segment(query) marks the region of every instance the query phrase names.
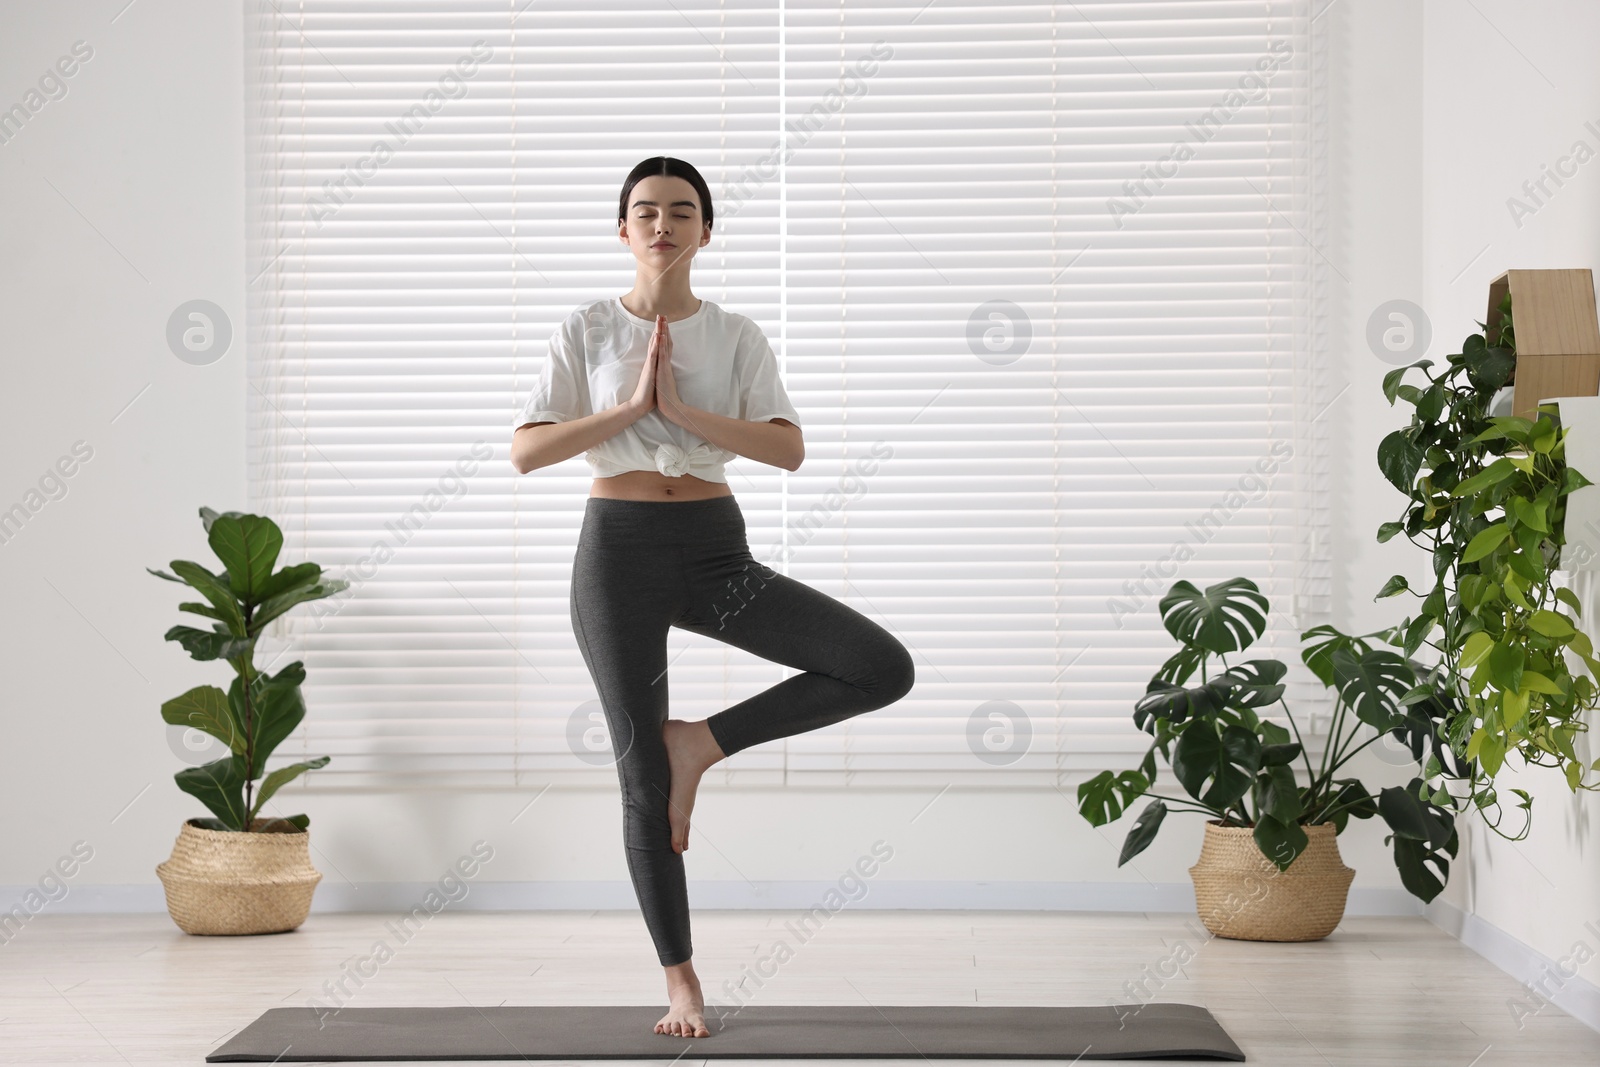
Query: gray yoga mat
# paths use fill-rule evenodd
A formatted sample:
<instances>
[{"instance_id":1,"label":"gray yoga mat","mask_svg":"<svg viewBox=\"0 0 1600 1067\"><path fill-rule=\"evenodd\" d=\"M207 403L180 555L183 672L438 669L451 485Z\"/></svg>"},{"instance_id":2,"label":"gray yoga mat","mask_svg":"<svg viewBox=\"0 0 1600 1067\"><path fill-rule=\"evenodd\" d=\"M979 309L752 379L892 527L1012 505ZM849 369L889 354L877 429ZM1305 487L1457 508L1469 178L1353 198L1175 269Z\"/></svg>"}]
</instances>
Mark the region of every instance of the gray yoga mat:
<instances>
[{"instance_id":1,"label":"gray yoga mat","mask_svg":"<svg viewBox=\"0 0 1600 1067\"><path fill-rule=\"evenodd\" d=\"M665 1006L346 1007L322 1017L311 1007L271 1008L210 1055L205 1062L280 1062L397 1060L727 1058L960 1058L1137 1059L1182 1057L1242 1061L1246 1057L1207 1009L1190 1004L1148 1003L1141 1006L748 1006L723 1013L708 1005L708 1038L688 1038L652 1032Z\"/></svg>"}]
</instances>

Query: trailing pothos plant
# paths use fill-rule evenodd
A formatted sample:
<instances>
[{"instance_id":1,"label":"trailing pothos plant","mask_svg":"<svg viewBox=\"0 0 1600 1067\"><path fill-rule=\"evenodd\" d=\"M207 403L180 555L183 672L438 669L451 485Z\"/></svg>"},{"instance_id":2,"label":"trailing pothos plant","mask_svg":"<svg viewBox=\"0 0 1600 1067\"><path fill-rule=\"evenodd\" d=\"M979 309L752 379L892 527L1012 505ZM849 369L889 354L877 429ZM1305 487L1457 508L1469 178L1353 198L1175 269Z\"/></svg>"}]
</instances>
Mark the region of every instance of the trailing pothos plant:
<instances>
[{"instance_id":1,"label":"trailing pothos plant","mask_svg":"<svg viewBox=\"0 0 1600 1067\"><path fill-rule=\"evenodd\" d=\"M1182 645L1153 676L1132 714L1135 724L1154 739L1137 770L1103 771L1077 787L1080 814L1096 827L1117 820L1139 797L1151 798L1124 839L1118 866L1142 852L1153 841L1169 810L1201 812L1224 827L1250 827L1259 850L1281 870L1287 870L1308 845L1307 825L1331 823L1340 834L1351 818L1380 817L1390 828L1394 859L1405 888L1426 902L1442 891L1459 844L1455 823L1460 804L1426 784L1427 773L1373 794L1356 778L1339 772L1359 751L1390 735L1434 774L1447 762L1456 775L1470 775L1470 767L1441 741L1440 726L1455 713L1423 666L1366 640L1394 632L1349 636L1326 624L1302 632L1301 659L1322 683L1334 690L1335 708L1326 745L1314 766L1292 712L1282 700L1287 667L1277 659L1252 659L1230 664L1227 656L1242 652L1265 632L1268 602L1253 582L1241 576L1200 590L1185 580L1174 583L1159 605L1164 627ZM1187 797L1154 792L1160 754ZM1263 717L1273 705L1282 705L1288 726ZM1222 670L1209 670L1212 656L1220 661ZM1362 741L1363 724L1374 732Z\"/></svg>"},{"instance_id":2,"label":"trailing pothos plant","mask_svg":"<svg viewBox=\"0 0 1600 1067\"><path fill-rule=\"evenodd\" d=\"M1597 705L1600 664L1590 639L1578 626L1582 606L1574 594L1551 579L1560 562L1567 495L1592 482L1565 462L1565 435L1553 405L1542 405L1536 419L1488 414L1494 394L1514 378L1515 354L1509 294L1501 303L1498 328L1471 335L1437 375L1428 359L1386 373L1382 388L1391 405L1402 399L1415 408L1409 425L1384 436L1376 454L1383 476L1409 498L1400 519L1382 523L1376 535L1384 543L1400 532L1431 555L1432 588L1412 590L1404 576L1392 576L1377 594L1379 598L1409 593L1422 599L1416 614L1394 628L1394 643L1412 656L1425 642L1439 653L1436 696L1453 710L1442 725L1448 746L1463 756L1472 774L1439 785L1471 801L1498 834L1502 815L1493 780L1513 751L1527 763L1560 768L1571 790L1600 788L1585 778L1600 767L1600 759L1586 767L1575 747L1576 736L1588 729L1583 717ZM1526 816L1516 839L1526 835L1532 800L1525 790L1513 789ZM1401 380L1412 369L1420 369L1428 384L1415 386ZM1567 652L1581 661L1589 676L1568 670Z\"/></svg>"},{"instance_id":3,"label":"trailing pothos plant","mask_svg":"<svg viewBox=\"0 0 1600 1067\"><path fill-rule=\"evenodd\" d=\"M226 660L236 674L228 691L212 685L197 686L160 706L166 723L200 729L229 746L227 757L176 772L176 785L205 804L216 817L192 820L203 828L221 831L290 832L306 830L310 818L304 814L265 820L258 818L261 807L279 788L308 770L321 768L331 760L327 755L281 767L268 774L252 800L254 786L273 750L301 723L306 711L300 687L306 675L301 661L290 662L274 676L257 669L253 661L257 640L268 624L297 605L329 596L348 587L347 580L324 577L320 565L304 562L273 571L283 540L280 528L268 517L200 508L210 547L224 566L220 573L188 560L171 560L172 574L147 567L156 576L192 587L204 600L179 603L179 609L213 620L210 629L179 625L169 628L164 639L180 644L196 661Z\"/></svg>"}]
</instances>

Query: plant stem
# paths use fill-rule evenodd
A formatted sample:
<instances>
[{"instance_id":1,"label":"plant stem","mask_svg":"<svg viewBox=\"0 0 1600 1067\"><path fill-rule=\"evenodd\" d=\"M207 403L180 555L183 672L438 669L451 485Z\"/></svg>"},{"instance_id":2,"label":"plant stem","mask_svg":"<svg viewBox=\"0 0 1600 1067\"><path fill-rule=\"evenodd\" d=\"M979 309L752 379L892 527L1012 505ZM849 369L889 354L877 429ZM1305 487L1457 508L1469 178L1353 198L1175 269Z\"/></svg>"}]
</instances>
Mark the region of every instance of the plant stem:
<instances>
[{"instance_id":1,"label":"plant stem","mask_svg":"<svg viewBox=\"0 0 1600 1067\"><path fill-rule=\"evenodd\" d=\"M1309 759L1309 754L1292 712L1280 696L1279 703L1283 706L1294 735L1302 750L1301 754L1308 773L1308 780L1315 781L1315 774Z\"/></svg>"},{"instance_id":2,"label":"plant stem","mask_svg":"<svg viewBox=\"0 0 1600 1067\"><path fill-rule=\"evenodd\" d=\"M1210 815L1220 818L1226 818L1226 813L1204 805L1199 802L1147 792L1141 795L1153 799L1158 799L1171 804L1185 806L1173 809L1183 811L1193 811Z\"/></svg>"},{"instance_id":3,"label":"plant stem","mask_svg":"<svg viewBox=\"0 0 1600 1067\"><path fill-rule=\"evenodd\" d=\"M1330 728L1328 745L1319 764L1319 773L1311 785L1318 788L1323 781L1331 778L1333 768L1328 767L1329 760L1338 747L1337 743L1341 733L1345 707L1342 698L1337 698L1336 703L1336 708Z\"/></svg>"}]
</instances>

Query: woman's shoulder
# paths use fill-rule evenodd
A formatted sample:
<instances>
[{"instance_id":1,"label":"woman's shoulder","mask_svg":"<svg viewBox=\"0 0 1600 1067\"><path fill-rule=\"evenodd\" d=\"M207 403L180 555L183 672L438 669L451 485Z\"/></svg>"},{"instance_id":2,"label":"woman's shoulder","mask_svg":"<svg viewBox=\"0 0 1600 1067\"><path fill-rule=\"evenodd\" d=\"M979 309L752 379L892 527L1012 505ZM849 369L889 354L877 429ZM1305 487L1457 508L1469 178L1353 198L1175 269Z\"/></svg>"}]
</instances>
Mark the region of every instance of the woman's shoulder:
<instances>
[{"instance_id":1,"label":"woman's shoulder","mask_svg":"<svg viewBox=\"0 0 1600 1067\"><path fill-rule=\"evenodd\" d=\"M748 333L761 333L758 322L748 315L707 301L716 316L714 320L721 332L732 338L741 339Z\"/></svg>"},{"instance_id":2,"label":"woman's shoulder","mask_svg":"<svg viewBox=\"0 0 1600 1067\"><path fill-rule=\"evenodd\" d=\"M553 338L559 337L575 352L582 350L586 338L593 335L589 332L598 327L606 327L611 325L616 317L614 309L615 302L614 298L599 298L574 305L554 326Z\"/></svg>"}]
</instances>

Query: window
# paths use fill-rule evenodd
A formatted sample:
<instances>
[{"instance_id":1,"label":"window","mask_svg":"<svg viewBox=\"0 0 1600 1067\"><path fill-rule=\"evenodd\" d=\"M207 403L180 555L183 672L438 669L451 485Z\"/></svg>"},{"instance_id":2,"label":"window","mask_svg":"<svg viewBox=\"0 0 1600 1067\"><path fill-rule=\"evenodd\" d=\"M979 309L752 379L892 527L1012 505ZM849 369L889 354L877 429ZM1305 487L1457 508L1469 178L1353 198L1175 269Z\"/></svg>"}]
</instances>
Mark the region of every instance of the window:
<instances>
[{"instance_id":1,"label":"window","mask_svg":"<svg viewBox=\"0 0 1600 1067\"><path fill-rule=\"evenodd\" d=\"M451 781L480 786L612 780L595 692L570 631L567 579L590 480L581 456L520 478L509 468L507 419L536 379L550 333L577 305L630 290L635 266L613 223L622 179L645 156L678 155L699 167L714 192L714 239L696 257L693 292L756 319L772 342L807 433L807 462L794 473L739 459L728 467L755 557L855 607L902 638L918 665L914 691L888 709L737 754L707 782L1057 784L1084 770L1131 764L1148 740L1131 725L1132 704L1174 646L1156 604L1178 577L1203 586L1244 574L1270 598L1272 631L1248 653L1286 661L1297 715L1323 694L1298 657L1298 632L1327 618L1323 355L1314 325L1321 296L1319 61L1308 2L897 4L874 2L579 3L269 0L250 7L251 191L249 399L252 506L283 525L286 560L311 559L352 580L351 593L284 617L263 660L306 659L308 716L281 756L333 755L320 783ZM673 715L701 719L793 672L676 630L669 641Z\"/></svg>"}]
</instances>

